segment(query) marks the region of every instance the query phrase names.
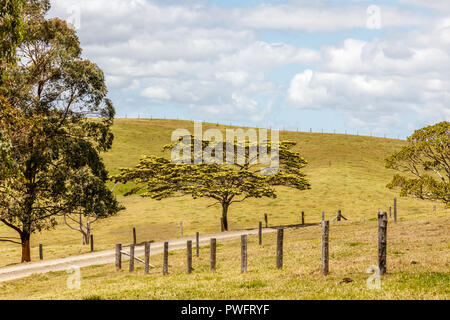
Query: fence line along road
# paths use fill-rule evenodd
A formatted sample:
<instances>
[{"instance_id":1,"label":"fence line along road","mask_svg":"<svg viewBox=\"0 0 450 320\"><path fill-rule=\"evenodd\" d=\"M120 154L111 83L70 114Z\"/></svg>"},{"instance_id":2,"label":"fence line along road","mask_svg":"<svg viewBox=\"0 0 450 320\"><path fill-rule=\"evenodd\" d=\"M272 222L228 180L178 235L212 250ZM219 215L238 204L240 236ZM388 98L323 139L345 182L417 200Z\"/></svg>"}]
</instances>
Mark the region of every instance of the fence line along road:
<instances>
[{"instance_id":1,"label":"fence line along road","mask_svg":"<svg viewBox=\"0 0 450 320\"><path fill-rule=\"evenodd\" d=\"M112 249L63 258L50 260L33 262L0 268L0 282L8 281L23 278L31 275L57 271L64 271L71 267L86 267L95 265L114 264L115 260L116 250ZM214 237L217 241L222 240L229 240L236 239L245 234L252 235L258 235L258 229L231 231L222 233L208 234L203 234L199 236L199 241L200 245L206 245L210 244L210 239ZM186 242L189 240L196 241L196 235L172 240L169 241L169 251L179 250L186 248ZM164 241L159 242L155 242L151 244L151 255L156 255L163 252ZM145 252L144 244L135 246L135 256L144 256ZM275 228L267 228L262 230L263 233L273 233L278 230ZM122 247L122 251L129 254L129 247ZM128 260L125 255L123 261Z\"/></svg>"}]
</instances>

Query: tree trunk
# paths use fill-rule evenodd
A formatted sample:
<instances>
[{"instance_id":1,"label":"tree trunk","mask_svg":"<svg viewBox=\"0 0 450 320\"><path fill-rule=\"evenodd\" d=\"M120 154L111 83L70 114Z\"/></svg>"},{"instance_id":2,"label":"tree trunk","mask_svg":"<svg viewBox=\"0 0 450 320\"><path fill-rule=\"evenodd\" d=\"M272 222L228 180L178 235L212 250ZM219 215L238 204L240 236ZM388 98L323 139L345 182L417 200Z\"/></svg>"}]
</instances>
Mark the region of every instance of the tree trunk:
<instances>
[{"instance_id":1,"label":"tree trunk","mask_svg":"<svg viewBox=\"0 0 450 320\"><path fill-rule=\"evenodd\" d=\"M30 241L30 234L26 233L23 233L21 236L22 253L22 257L21 262L30 262L31 260Z\"/></svg>"},{"instance_id":2,"label":"tree trunk","mask_svg":"<svg viewBox=\"0 0 450 320\"><path fill-rule=\"evenodd\" d=\"M90 243L90 229L89 224L86 229L86 236L85 234L86 240L86 245L89 245Z\"/></svg>"},{"instance_id":3,"label":"tree trunk","mask_svg":"<svg viewBox=\"0 0 450 320\"><path fill-rule=\"evenodd\" d=\"M83 245L89 245L89 235L86 233L82 232L82 234L83 242L82 240Z\"/></svg>"},{"instance_id":4,"label":"tree trunk","mask_svg":"<svg viewBox=\"0 0 450 320\"><path fill-rule=\"evenodd\" d=\"M228 231L228 226L227 215L229 204L227 203L222 203L222 214L224 229L226 231Z\"/></svg>"},{"instance_id":5,"label":"tree trunk","mask_svg":"<svg viewBox=\"0 0 450 320\"><path fill-rule=\"evenodd\" d=\"M82 224L80 225L80 229L79 229L82 234L83 240L83 245L89 245L90 243L90 232L91 230L89 222L86 227L86 230Z\"/></svg>"},{"instance_id":6,"label":"tree trunk","mask_svg":"<svg viewBox=\"0 0 450 320\"><path fill-rule=\"evenodd\" d=\"M91 229L90 224L91 223L87 222L86 231L87 244L89 245L90 243Z\"/></svg>"}]
</instances>

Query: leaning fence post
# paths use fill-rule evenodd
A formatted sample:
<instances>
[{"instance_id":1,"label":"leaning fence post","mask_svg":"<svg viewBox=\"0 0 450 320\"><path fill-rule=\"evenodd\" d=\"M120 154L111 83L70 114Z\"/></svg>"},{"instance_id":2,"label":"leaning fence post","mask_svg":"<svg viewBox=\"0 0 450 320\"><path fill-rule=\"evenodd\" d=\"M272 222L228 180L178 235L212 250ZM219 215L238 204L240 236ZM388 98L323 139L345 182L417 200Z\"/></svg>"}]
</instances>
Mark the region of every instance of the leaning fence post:
<instances>
[{"instance_id":1,"label":"leaning fence post","mask_svg":"<svg viewBox=\"0 0 450 320\"><path fill-rule=\"evenodd\" d=\"M135 256L134 258L135 252L135 246L136 245L132 244L130 246L130 255L129 268L129 272L133 272L134 270L134 260Z\"/></svg>"},{"instance_id":2,"label":"leaning fence post","mask_svg":"<svg viewBox=\"0 0 450 320\"><path fill-rule=\"evenodd\" d=\"M303 210L301 214L302 214L302 225L306 224L305 223L305 219L304 212Z\"/></svg>"},{"instance_id":3,"label":"leaning fence post","mask_svg":"<svg viewBox=\"0 0 450 320\"><path fill-rule=\"evenodd\" d=\"M189 274L192 272L192 240L188 240L187 243L187 247L186 245L187 251L187 267L186 271L188 275Z\"/></svg>"},{"instance_id":4,"label":"leaning fence post","mask_svg":"<svg viewBox=\"0 0 450 320\"><path fill-rule=\"evenodd\" d=\"M196 232L196 256L199 257L199 232Z\"/></svg>"},{"instance_id":5,"label":"leaning fence post","mask_svg":"<svg viewBox=\"0 0 450 320\"><path fill-rule=\"evenodd\" d=\"M39 254L40 260L43 260L43 245L41 244L39 244Z\"/></svg>"},{"instance_id":6,"label":"leaning fence post","mask_svg":"<svg viewBox=\"0 0 450 320\"><path fill-rule=\"evenodd\" d=\"M265 224L266 228L268 228L268 218L267 213L264 214Z\"/></svg>"},{"instance_id":7,"label":"leaning fence post","mask_svg":"<svg viewBox=\"0 0 450 320\"><path fill-rule=\"evenodd\" d=\"M133 227L133 244L136 245L137 241L136 233L136 229L137 228Z\"/></svg>"},{"instance_id":8,"label":"leaning fence post","mask_svg":"<svg viewBox=\"0 0 450 320\"><path fill-rule=\"evenodd\" d=\"M262 245L262 222L259 222L258 231L259 245Z\"/></svg>"},{"instance_id":9,"label":"leaning fence post","mask_svg":"<svg viewBox=\"0 0 450 320\"><path fill-rule=\"evenodd\" d=\"M282 229L278 229L277 234L277 269L282 269L283 265L283 238L284 230Z\"/></svg>"},{"instance_id":10,"label":"leaning fence post","mask_svg":"<svg viewBox=\"0 0 450 320\"><path fill-rule=\"evenodd\" d=\"M91 233L90 238L90 247L92 253L94 250L94 237Z\"/></svg>"},{"instance_id":11,"label":"leaning fence post","mask_svg":"<svg viewBox=\"0 0 450 320\"><path fill-rule=\"evenodd\" d=\"M216 267L216 240L217 239L213 238L210 241L210 269L211 271L215 271Z\"/></svg>"},{"instance_id":12,"label":"leaning fence post","mask_svg":"<svg viewBox=\"0 0 450 320\"><path fill-rule=\"evenodd\" d=\"M121 270L122 266L122 252L121 254L122 248L122 244L116 244L116 248L115 261L116 270Z\"/></svg>"},{"instance_id":13,"label":"leaning fence post","mask_svg":"<svg viewBox=\"0 0 450 320\"><path fill-rule=\"evenodd\" d=\"M387 243L387 213L385 212L378 212L378 260L380 272L380 275L384 275L386 272L386 265Z\"/></svg>"},{"instance_id":14,"label":"leaning fence post","mask_svg":"<svg viewBox=\"0 0 450 320\"><path fill-rule=\"evenodd\" d=\"M168 242L164 242L164 250L163 267L163 275L167 275L168 273L168 247L169 243Z\"/></svg>"},{"instance_id":15,"label":"leaning fence post","mask_svg":"<svg viewBox=\"0 0 450 320\"><path fill-rule=\"evenodd\" d=\"M144 258L145 266L144 273L147 274L149 273L150 263L150 244L149 242L145 242L145 260Z\"/></svg>"},{"instance_id":16,"label":"leaning fence post","mask_svg":"<svg viewBox=\"0 0 450 320\"><path fill-rule=\"evenodd\" d=\"M241 273L246 273L247 271L247 235L242 235L241 238Z\"/></svg>"},{"instance_id":17,"label":"leaning fence post","mask_svg":"<svg viewBox=\"0 0 450 320\"><path fill-rule=\"evenodd\" d=\"M394 198L394 221L396 224L397 220L397 198Z\"/></svg>"},{"instance_id":18,"label":"leaning fence post","mask_svg":"<svg viewBox=\"0 0 450 320\"><path fill-rule=\"evenodd\" d=\"M329 221L322 221L322 274L326 276L329 272Z\"/></svg>"}]
</instances>

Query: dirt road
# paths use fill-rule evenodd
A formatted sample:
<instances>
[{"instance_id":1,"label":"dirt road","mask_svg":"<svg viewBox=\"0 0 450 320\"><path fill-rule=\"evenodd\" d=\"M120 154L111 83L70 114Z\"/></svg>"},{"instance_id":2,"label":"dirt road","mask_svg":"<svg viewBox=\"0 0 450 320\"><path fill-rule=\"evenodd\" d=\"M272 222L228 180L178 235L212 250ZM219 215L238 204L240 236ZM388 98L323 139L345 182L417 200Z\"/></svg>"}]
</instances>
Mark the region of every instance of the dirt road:
<instances>
[{"instance_id":1,"label":"dirt road","mask_svg":"<svg viewBox=\"0 0 450 320\"><path fill-rule=\"evenodd\" d=\"M29 263L0 268L0 282L8 281L26 277L35 274L40 274L55 271L63 271L73 267L86 267L96 265L102 265L115 262L115 250L113 249L64 258ZM252 230L246 230L226 232L211 234L200 235L199 239L200 245L204 245L209 244L211 238L215 238L219 241L236 239L245 234L250 235L254 235L258 233L257 229ZM195 236L191 236L168 241L169 243L169 251L177 250L186 248L186 240L192 240L195 247ZM156 242L151 244L151 255L156 255L162 253L164 242ZM144 246L140 245L135 247L135 257L144 256ZM276 232L275 228L265 228L262 233L269 233ZM129 253L129 248L124 246L123 250Z\"/></svg>"}]
</instances>

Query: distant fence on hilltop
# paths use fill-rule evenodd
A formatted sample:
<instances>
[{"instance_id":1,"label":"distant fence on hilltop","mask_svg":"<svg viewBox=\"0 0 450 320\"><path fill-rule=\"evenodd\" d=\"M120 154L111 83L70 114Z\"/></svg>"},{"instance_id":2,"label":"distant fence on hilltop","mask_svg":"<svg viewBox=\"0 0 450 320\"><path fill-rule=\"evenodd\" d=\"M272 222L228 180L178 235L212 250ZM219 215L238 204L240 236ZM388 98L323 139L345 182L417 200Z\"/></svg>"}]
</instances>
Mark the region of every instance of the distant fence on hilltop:
<instances>
[{"instance_id":1,"label":"distant fence on hilltop","mask_svg":"<svg viewBox=\"0 0 450 320\"><path fill-rule=\"evenodd\" d=\"M250 126L247 124L234 121L228 121L224 122L218 121L190 119L183 119L179 117L155 116L157 115L140 114L129 116L127 114L116 117L117 118L134 119L141 120L177 120L206 123L233 127L264 129L294 132L312 133L333 134L338 134L368 137L373 137L389 139L405 140L408 137L397 134L388 133L384 134L376 133L368 131L364 132L356 129L348 130L326 130L322 128L318 129L316 128L296 126L295 125L281 126L273 125L269 124L261 126Z\"/></svg>"}]
</instances>

